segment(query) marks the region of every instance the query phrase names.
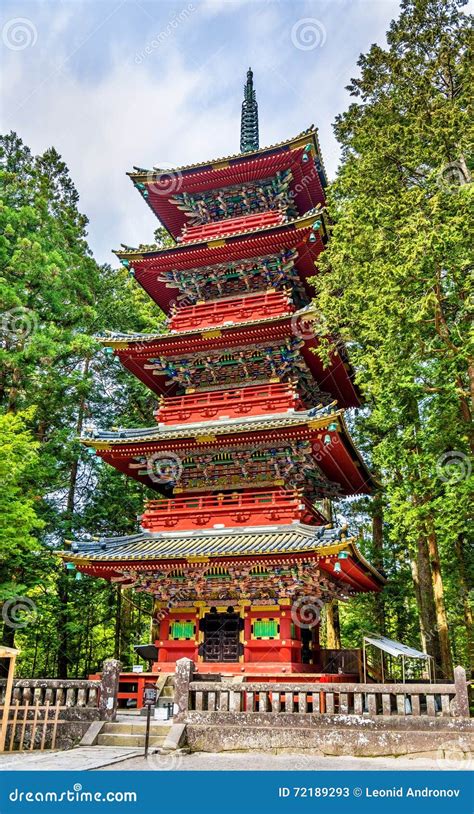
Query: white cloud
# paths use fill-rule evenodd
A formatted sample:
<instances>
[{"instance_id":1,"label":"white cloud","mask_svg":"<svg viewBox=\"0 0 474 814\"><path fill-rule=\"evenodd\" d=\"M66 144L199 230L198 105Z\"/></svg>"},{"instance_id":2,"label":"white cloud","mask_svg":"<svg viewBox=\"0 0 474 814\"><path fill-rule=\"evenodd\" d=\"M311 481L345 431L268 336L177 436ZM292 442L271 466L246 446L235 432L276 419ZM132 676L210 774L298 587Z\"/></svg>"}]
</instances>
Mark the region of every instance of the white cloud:
<instances>
[{"instance_id":1,"label":"white cloud","mask_svg":"<svg viewBox=\"0 0 474 814\"><path fill-rule=\"evenodd\" d=\"M118 1L97 4L70 3L62 4L56 15L53 3L35 5L38 43L27 51L5 53L2 129L15 129L35 153L54 145L63 156L80 194L80 206L90 219L90 242L98 260L114 262L110 250L122 242L133 245L149 241L158 223L124 173L133 166L178 165L238 152L240 107L247 66L253 66L259 103L261 144L268 144L288 138L315 122L319 127L324 156L330 172L335 170L338 153L330 125L336 114L348 104L343 87L354 73L357 54L375 40L382 42L389 19L397 13L396 0L319 3L236 3L218 0L193 1L194 10L170 30L166 27L188 3L168 4L155 22L136 8ZM324 47L308 51L297 50L290 41L291 25L315 6L328 31ZM160 32L165 32L149 55L136 59Z\"/></svg>"}]
</instances>

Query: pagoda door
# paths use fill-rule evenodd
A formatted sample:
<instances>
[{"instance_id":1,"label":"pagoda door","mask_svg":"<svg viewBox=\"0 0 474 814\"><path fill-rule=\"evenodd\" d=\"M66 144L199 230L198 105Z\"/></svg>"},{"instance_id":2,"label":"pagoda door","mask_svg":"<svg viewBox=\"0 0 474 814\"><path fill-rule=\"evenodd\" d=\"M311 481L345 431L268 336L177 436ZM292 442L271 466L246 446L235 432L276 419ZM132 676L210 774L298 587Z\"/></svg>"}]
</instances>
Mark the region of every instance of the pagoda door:
<instances>
[{"instance_id":1,"label":"pagoda door","mask_svg":"<svg viewBox=\"0 0 474 814\"><path fill-rule=\"evenodd\" d=\"M204 616L202 628L204 633L203 656L205 662L237 662L239 659L239 646L240 616L236 613L209 613Z\"/></svg>"}]
</instances>

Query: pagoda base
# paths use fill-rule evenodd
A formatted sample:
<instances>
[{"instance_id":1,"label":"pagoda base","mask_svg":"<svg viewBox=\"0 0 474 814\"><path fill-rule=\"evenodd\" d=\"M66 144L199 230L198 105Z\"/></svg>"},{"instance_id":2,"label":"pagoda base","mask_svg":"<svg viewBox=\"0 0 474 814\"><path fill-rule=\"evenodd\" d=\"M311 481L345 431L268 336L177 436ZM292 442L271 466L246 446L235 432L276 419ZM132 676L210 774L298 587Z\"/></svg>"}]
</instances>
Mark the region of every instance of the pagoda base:
<instances>
[{"instance_id":1,"label":"pagoda base","mask_svg":"<svg viewBox=\"0 0 474 814\"><path fill-rule=\"evenodd\" d=\"M304 676L306 680L322 682L358 682L359 676L355 673L323 673L318 671L317 665L305 664L298 662L290 662L286 663L274 662L242 664L241 662L217 662L209 663L204 662L195 664L194 672L200 675L245 676L246 680L255 677L260 680L277 679L285 680L285 676ZM176 669L176 662L155 662L152 666L152 673L174 674Z\"/></svg>"}]
</instances>

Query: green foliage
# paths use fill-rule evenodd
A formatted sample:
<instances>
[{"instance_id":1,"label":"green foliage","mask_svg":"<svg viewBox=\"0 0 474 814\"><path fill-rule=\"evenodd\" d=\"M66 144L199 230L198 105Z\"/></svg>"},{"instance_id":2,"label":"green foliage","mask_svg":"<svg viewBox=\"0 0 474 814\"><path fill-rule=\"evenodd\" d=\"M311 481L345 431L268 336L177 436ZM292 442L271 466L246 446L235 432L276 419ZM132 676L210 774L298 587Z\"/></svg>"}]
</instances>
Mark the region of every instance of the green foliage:
<instances>
[{"instance_id":1,"label":"green foliage","mask_svg":"<svg viewBox=\"0 0 474 814\"><path fill-rule=\"evenodd\" d=\"M472 565L467 548L470 473L472 358L468 343L471 258L468 227L472 209L469 59L469 20L455 0L403 0L401 17L391 25L386 49L374 45L359 61L360 75L349 87L356 101L337 119L335 130L344 155L339 173L330 191L329 204L334 222L331 241L315 279L317 303L334 333L345 341L366 399L365 409L351 421L351 430L383 484L378 503L361 498L339 506L351 524L364 532L361 553L384 569L389 581L382 598L367 594L341 606L343 646L359 646L363 629L380 629L409 643L419 645L420 605L413 590L412 567L420 540L435 540L439 552L452 649L456 661L467 663L468 646L465 622ZM64 163L53 147L35 158L14 132L0 139L0 431L3 442L1 457L0 600L26 593L35 604L38 622L16 630L4 626L4 641L21 646L20 672L24 675L81 676L98 669L103 658L115 654L132 663L134 643L147 640L152 598L128 591L120 597L112 584L64 569L57 554L65 538L135 532L145 489L88 454L76 440L87 426L141 426L153 424L154 397L110 356L103 353L93 336L109 331L159 331L163 320L154 304L125 269L97 265L87 246L87 220L78 209L78 195ZM371 516L383 507L383 548L370 538ZM157 229L152 246L169 245L170 236ZM323 357L331 349L329 339L322 347Z\"/></svg>"},{"instance_id":2,"label":"green foliage","mask_svg":"<svg viewBox=\"0 0 474 814\"><path fill-rule=\"evenodd\" d=\"M34 489L35 471L38 465L38 444L24 425L31 417L31 411L24 414L13 414L0 415L0 435L2 442L0 449L0 515L2 519L0 526L0 600L17 593L19 588L18 580L24 579L25 563L33 557L38 548L38 544L35 534L43 528L44 524L38 517L35 510L37 496Z\"/></svg>"},{"instance_id":3,"label":"green foliage","mask_svg":"<svg viewBox=\"0 0 474 814\"><path fill-rule=\"evenodd\" d=\"M135 529L144 491L87 454L77 440L87 424L106 426L119 422L130 427L153 423L154 397L100 348L93 336L108 330L158 331L162 318L157 308L123 268L100 267L92 258L86 240L87 219L78 211L78 196L63 161L53 148L36 158L14 133L0 139L0 297L2 312L0 353L0 429L4 442L0 470L5 483L0 499L2 515L0 589L4 598L27 593L36 605L38 624L16 630L5 624L4 639L11 645L13 634L21 647L20 672L41 675L82 674L97 667L101 659L114 653L118 606L115 588L103 581L86 578L77 582L74 573L66 572L55 551L63 546L63 539L72 535L125 533ZM130 641L141 638L149 619L143 612L140 623L128 627L128 639L118 642L131 661Z\"/></svg>"},{"instance_id":4,"label":"green foliage","mask_svg":"<svg viewBox=\"0 0 474 814\"><path fill-rule=\"evenodd\" d=\"M460 584L461 570L470 567L456 555L456 540L463 541L468 530L471 426L472 351L469 345L469 301L472 260L469 227L473 205L473 189L469 174L472 112L469 76L469 20L455 0L403 0L401 17L390 26L387 50L375 45L359 60L360 76L348 88L357 101L336 121L335 130L344 154L338 176L330 191L329 205L334 221L331 244L321 261L320 273L315 279L318 308L347 344L368 409L358 422L360 431L372 448L372 463L383 482L385 510L385 562L392 588L398 586L398 617L406 613L409 563L420 537L427 537L430 522L439 547L453 643L457 658L466 661L465 606L457 601L467 586Z\"/></svg>"}]
</instances>

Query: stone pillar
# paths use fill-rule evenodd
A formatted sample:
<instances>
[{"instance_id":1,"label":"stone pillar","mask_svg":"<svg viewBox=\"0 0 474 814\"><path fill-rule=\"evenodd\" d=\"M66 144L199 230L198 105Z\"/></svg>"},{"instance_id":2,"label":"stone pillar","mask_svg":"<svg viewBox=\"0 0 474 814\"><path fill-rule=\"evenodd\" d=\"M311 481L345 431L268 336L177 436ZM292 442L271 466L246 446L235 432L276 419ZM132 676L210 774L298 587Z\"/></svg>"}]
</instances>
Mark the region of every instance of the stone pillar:
<instances>
[{"instance_id":1,"label":"stone pillar","mask_svg":"<svg viewBox=\"0 0 474 814\"><path fill-rule=\"evenodd\" d=\"M457 666L454 670L454 679L456 695L454 701L455 712L456 716L469 718L470 713L469 710L469 703L467 679L465 670L461 666Z\"/></svg>"},{"instance_id":2,"label":"stone pillar","mask_svg":"<svg viewBox=\"0 0 474 814\"><path fill-rule=\"evenodd\" d=\"M122 667L121 662L115 659L109 659L104 661L100 686L99 711L101 720L112 722L116 716L120 672Z\"/></svg>"},{"instance_id":3,"label":"stone pillar","mask_svg":"<svg viewBox=\"0 0 474 814\"><path fill-rule=\"evenodd\" d=\"M193 678L194 664L189 658L181 658L176 662L175 681L174 710L174 722L181 722L185 720L189 705L189 685Z\"/></svg>"}]
</instances>

